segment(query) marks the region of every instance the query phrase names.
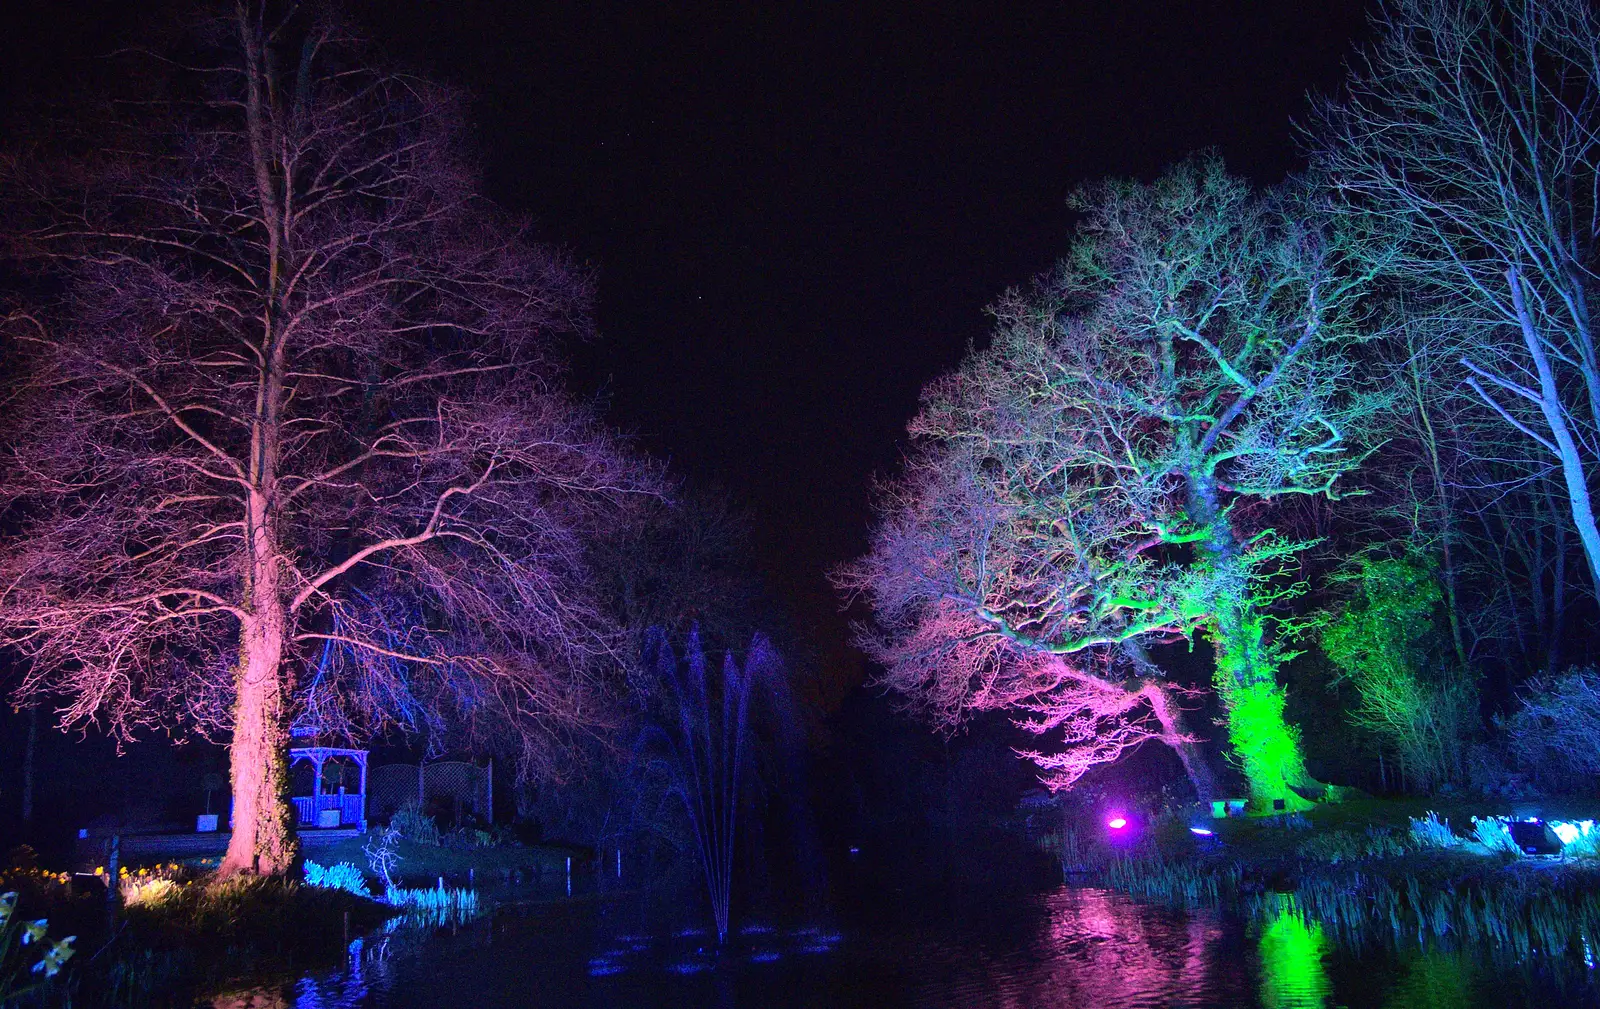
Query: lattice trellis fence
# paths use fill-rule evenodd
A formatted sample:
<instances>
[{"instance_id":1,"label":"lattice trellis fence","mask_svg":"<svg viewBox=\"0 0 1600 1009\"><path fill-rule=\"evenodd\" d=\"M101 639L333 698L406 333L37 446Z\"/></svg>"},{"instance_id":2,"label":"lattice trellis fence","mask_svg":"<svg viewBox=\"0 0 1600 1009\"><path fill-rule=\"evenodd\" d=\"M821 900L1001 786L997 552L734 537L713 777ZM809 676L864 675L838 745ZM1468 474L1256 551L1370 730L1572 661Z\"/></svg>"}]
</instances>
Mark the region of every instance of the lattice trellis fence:
<instances>
[{"instance_id":1,"label":"lattice trellis fence","mask_svg":"<svg viewBox=\"0 0 1600 1009\"><path fill-rule=\"evenodd\" d=\"M458 822L463 815L471 814L485 820L491 819L493 780L492 765L483 767L464 761L439 761L421 765L391 764L373 768L368 777L369 816L383 822L408 803L415 803L425 812L444 815Z\"/></svg>"}]
</instances>

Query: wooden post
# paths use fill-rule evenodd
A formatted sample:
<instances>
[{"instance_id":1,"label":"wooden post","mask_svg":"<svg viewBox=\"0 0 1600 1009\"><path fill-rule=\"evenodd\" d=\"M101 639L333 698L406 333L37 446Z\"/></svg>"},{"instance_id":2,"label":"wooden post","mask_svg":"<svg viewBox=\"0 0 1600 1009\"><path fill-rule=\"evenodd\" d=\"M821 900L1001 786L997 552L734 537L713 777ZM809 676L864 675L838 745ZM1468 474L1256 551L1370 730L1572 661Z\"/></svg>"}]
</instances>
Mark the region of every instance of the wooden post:
<instances>
[{"instance_id":1,"label":"wooden post","mask_svg":"<svg viewBox=\"0 0 1600 1009\"><path fill-rule=\"evenodd\" d=\"M119 876L120 864L120 835L114 833L111 838L109 853L106 868L108 876L107 893L107 904L115 908L120 898Z\"/></svg>"},{"instance_id":2,"label":"wooden post","mask_svg":"<svg viewBox=\"0 0 1600 1009\"><path fill-rule=\"evenodd\" d=\"M367 828L367 768L368 753L362 752L358 759L360 770L360 799L361 809L359 821L361 831L365 832Z\"/></svg>"},{"instance_id":3,"label":"wooden post","mask_svg":"<svg viewBox=\"0 0 1600 1009\"><path fill-rule=\"evenodd\" d=\"M36 704L28 707L28 725L23 763L23 784L21 800L21 817L25 830L31 830L33 823L34 786L38 729L38 709Z\"/></svg>"},{"instance_id":4,"label":"wooden post","mask_svg":"<svg viewBox=\"0 0 1600 1009\"><path fill-rule=\"evenodd\" d=\"M319 754L313 753L312 758L314 770L313 794L311 804L311 826L316 827L320 822L319 818L321 802L322 771L323 759Z\"/></svg>"}]
</instances>

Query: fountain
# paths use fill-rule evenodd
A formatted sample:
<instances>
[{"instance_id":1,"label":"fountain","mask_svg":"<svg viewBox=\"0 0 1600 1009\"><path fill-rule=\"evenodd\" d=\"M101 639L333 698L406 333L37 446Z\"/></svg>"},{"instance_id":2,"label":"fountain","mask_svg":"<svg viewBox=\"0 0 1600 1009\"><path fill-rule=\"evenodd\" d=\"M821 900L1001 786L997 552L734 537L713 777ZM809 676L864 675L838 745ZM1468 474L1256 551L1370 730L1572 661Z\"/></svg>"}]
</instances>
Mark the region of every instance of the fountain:
<instances>
[{"instance_id":1,"label":"fountain","mask_svg":"<svg viewBox=\"0 0 1600 1009\"><path fill-rule=\"evenodd\" d=\"M663 742L676 794L681 798L696 842L720 945L726 939L729 923L736 830L747 769L746 754L750 744L750 704L752 688L757 681L767 682L783 673L781 660L764 635L753 636L742 667L731 652L725 655L719 679L710 676L697 631L691 631L681 661L663 632L652 630L645 650L667 692L666 709L655 734Z\"/></svg>"}]
</instances>

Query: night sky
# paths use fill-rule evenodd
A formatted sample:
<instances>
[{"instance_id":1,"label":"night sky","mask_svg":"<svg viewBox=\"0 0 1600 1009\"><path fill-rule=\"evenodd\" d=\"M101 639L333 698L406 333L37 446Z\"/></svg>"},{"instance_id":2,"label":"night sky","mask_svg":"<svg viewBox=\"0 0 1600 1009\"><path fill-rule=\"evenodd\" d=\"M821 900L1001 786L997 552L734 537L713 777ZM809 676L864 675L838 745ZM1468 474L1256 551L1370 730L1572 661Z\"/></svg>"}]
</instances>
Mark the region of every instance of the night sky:
<instances>
[{"instance_id":1,"label":"night sky","mask_svg":"<svg viewBox=\"0 0 1600 1009\"><path fill-rule=\"evenodd\" d=\"M1366 8L1355 0L1166 2L732 4L366 0L346 8L404 62L471 90L491 196L534 216L541 237L567 247L599 271L601 340L570 349L579 390L604 397L609 417L692 481L724 487L757 517L763 560L776 585L835 657L844 631L823 572L864 547L870 475L893 466L921 385L952 366L987 327L982 308L1008 285L1024 282L1064 250L1072 221L1064 199L1076 183L1108 174L1148 177L1193 150L1215 145L1234 169L1270 183L1297 166L1291 119L1305 112L1307 90L1335 87ZM115 48L150 10L192 5L13 0L0 7L7 123L30 94L47 94L96 54Z\"/></svg>"}]
</instances>

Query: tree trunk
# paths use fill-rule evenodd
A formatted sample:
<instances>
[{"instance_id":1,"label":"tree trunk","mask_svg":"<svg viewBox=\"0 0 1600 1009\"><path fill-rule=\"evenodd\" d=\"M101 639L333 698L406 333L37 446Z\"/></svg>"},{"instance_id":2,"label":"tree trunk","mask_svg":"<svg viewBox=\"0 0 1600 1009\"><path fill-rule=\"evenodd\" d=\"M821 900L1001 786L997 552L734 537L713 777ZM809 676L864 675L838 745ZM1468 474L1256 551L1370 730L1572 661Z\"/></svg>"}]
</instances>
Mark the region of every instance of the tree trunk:
<instances>
[{"instance_id":1,"label":"tree trunk","mask_svg":"<svg viewBox=\"0 0 1600 1009\"><path fill-rule=\"evenodd\" d=\"M1186 729L1183 711L1161 686L1153 684L1148 694L1153 713L1163 730L1163 740L1177 755L1188 778L1196 790L1198 802L1207 803L1222 796L1214 774L1199 743L1191 741L1192 735Z\"/></svg>"},{"instance_id":2,"label":"tree trunk","mask_svg":"<svg viewBox=\"0 0 1600 1009\"><path fill-rule=\"evenodd\" d=\"M30 705L27 710L28 724L22 770L21 819L25 829L31 829L33 822L34 792L38 730L38 705Z\"/></svg>"},{"instance_id":3,"label":"tree trunk","mask_svg":"<svg viewBox=\"0 0 1600 1009\"><path fill-rule=\"evenodd\" d=\"M1307 808L1310 804L1299 792L1321 790L1305 769L1297 731L1287 723L1284 713L1286 696L1276 680L1276 659L1267 642L1266 623L1251 594L1248 563L1219 504L1216 483L1206 476L1192 476L1189 481L1189 514L1193 521L1209 530L1209 537L1200 544L1201 562L1207 571L1212 615L1208 632L1216 657L1215 686L1228 714L1229 741L1256 803L1270 809L1273 801L1282 799L1288 809Z\"/></svg>"},{"instance_id":4,"label":"tree trunk","mask_svg":"<svg viewBox=\"0 0 1600 1009\"><path fill-rule=\"evenodd\" d=\"M266 233L268 270L261 303L262 363L253 420L248 473L246 607L250 615L242 626L230 760L233 796L233 832L219 872L224 876L247 872L277 875L288 871L296 856L297 842L288 797L288 731L285 702L292 685L286 681L282 660L289 633L289 615L281 582L285 567L277 534L277 484L281 434L285 346L280 324L286 221L278 178L277 147L269 105L275 86L271 61L259 28L240 5L237 16L246 62L246 121L262 225Z\"/></svg>"},{"instance_id":5,"label":"tree trunk","mask_svg":"<svg viewBox=\"0 0 1600 1009\"><path fill-rule=\"evenodd\" d=\"M233 826L228 848L219 871L224 877L246 872L277 875L288 871L295 858L297 842L287 796L289 735L286 720L282 658L288 622L279 584L281 570L262 495L253 495L251 512L253 560L249 589L252 615L242 628L234 711L234 729L230 752L233 804Z\"/></svg>"},{"instance_id":6,"label":"tree trunk","mask_svg":"<svg viewBox=\"0 0 1600 1009\"><path fill-rule=\"evenodd\" d=\"M1552 592L1550 630L1547 644L1546 661L1546 671L1551 674L1558 672L1562 654L1561 648L1564 631L1565 602L1566 560L1567 547L1564 524L1554 520L1552 524L1552 534L1555 541L1552 580ZM1555 513L1553 494L1547 486L1545 491L1551 513Z\"/></svg>"},{"instance_id":7,"label":"tree trunk","mask_svg":"<svg viewBox=\"0 0 1600 1009\"><path fill-rule=\"evenodd\" d=\"M1437 435L1430 414L1424 389L1419 357L1413 344L1408 360L1408 372L1420 426L1420 439L1426 450L1434 493L1438 502L1440 517L1440 544L1442 556L1442 574L1453 647L1459 667L1463 671L1471 667L1465 645L1457 591L1457 575L1453 548L1456 525L1449 484L1445 479L1439 451Z\"/></svg>"},{"instance_id":8,"label":"tree trunk","mask_svg":"<svg viewBox=\"0 0 1600 1009\"><path fill-rule=\"evenodd\" d=\"M1586 464L1581 447L1570 428L1554 371L1525 302L1523 284L1518 271L1514 267L1506 273L1525 344L1534 362L1539 382L1539 406L1550 433L1549 443L1557 457L1567 494L1573 524L1583 547L1595 593L1600 597L1600 528L1594 510Z\"/></svg>"}]
</instances>

